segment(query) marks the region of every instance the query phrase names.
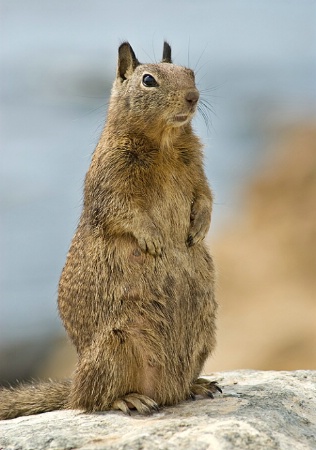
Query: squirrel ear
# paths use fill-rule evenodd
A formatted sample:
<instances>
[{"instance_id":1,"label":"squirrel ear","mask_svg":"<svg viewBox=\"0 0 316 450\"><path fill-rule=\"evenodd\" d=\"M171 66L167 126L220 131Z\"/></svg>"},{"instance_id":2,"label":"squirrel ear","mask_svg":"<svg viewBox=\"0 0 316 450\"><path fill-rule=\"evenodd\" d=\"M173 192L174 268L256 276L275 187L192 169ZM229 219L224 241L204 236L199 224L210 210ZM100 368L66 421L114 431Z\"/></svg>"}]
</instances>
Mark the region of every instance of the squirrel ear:
<instances>
[{"instance_id":1,"label":"squirrel ear","mask_svg":"<svg viewBox=\"0 0 316 450\"><path fill-rule=\"evenodd\" d=\"M171 54L171 48L169 44L165 40L163 50L163 54L162 61L160 62L168 63L172 63Z\"/></svg>"},{"instance_id":2,"label":"squirrel ear","mask_svg":"<svg viewBox=\"0 0 316 450\"><path fill-rule=\"evenodd\" d=\"M120 46L118 50L118 57L117 74L117 78L119 78L123 81L131 76L136 67L140 64L136 57L136 56L132 48L128 42L123 42Z\"/></svg>"}]
</instances>

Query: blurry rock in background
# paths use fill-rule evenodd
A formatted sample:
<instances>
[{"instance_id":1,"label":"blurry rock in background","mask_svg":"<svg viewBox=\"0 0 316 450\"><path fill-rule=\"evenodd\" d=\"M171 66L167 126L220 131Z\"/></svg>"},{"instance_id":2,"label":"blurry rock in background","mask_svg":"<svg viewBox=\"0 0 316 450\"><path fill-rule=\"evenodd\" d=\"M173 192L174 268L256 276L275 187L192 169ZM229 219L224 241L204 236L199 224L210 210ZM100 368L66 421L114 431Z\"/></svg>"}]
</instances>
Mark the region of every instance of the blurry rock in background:
<instances>
[{"instance_id":1,"label":"blurry rock in background","mask_svg":"<svg viewBox=\"0 0 316 450\"><path fill-rule=\"evenodd\" d=\"M245 368L275 370L316 369L316 123L289 127L276 131L273 148L267 153L268 160L265 168L246 190L244 204L239 216L226 227L211 245L218 271L218 300L220 304L218 327L218 346L215 356L207 364L206 371Z\"/></svg>"},{"instance_id":2,"label":"blurry rock in background","mask_svg":"<svg viewBox=\"0 0 316 450\"><path fill-rule=\"evenodd\" d=\"M51 378L56 379L62 379L71 377L74 370L77 359L76 352L74 346L70 342L68 338L64 336L60 336L59 338L55 338L51 347L51 350L41 362L38 366L36 372L36 376L42 379L47 379Z\"/></svg>"},{"instance_id":3,"label":"blurry rock in background","mask_svg":"<svg viewBox=\"0 0 316 450\"><path fill-rule=\"evenodd\" d=\"M52 334L36 340L29 339L0 348L0 386L8 387L9 385L13 386L22 381L30 381L34 379L62 379L70 377L74 369L76 361L76 354L74 348L66 337L58 336Z\"/></svg>"},{"instance_id":4,"label":"blurry rock in background","mask_svg":"<svg viewBox=\"0 0 316 450\"><path fill-rule=\"evenodd\" d=\"M0 349L0 385L6 386L11 385L13 386L21 381L30 381L34 379L60 379L69 378L74 370L77 357L74 348L68 339L64 336L51 335L37 340L31 339L10 345Z\"/></svg>"}]
</instances>

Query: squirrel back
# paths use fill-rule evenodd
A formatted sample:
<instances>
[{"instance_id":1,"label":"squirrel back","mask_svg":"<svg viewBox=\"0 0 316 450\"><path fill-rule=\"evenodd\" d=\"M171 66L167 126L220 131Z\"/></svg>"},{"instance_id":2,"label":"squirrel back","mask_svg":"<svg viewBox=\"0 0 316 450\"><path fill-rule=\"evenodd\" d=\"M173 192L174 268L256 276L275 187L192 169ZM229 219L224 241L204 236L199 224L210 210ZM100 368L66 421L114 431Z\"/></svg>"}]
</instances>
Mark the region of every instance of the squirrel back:
<instances>
[{"instance_id":1,"label":"squirrel back","mask_svg":"<svg viewBox=\"0 0 316 450\"><path fill-rule=\"evenodd\" d=\"M131 407L142 413L151 412L164 405L172 405L198 394L210 396L219 389L215 383L198 378L206 359L215 347L215 319L217 307L214 294L214 264L203 241L210 225L212 205L212 196L203 168L202 145L192 129L191 120L196 110L199 98L192 70L172 64L170 46L165 42L162 62L157 64L140 64L129 43L125 42L119 48L117 74L112 89L107 120L85 179L83 211L60 279L58 297L59 312L66 330L78 352L78 362L72 381L59 384L47 383L38 386L39 392L47 391L47 402L38 393L38 406L25 407L37 387L23 387L21 391L0 391L0 418L4 418L61 408L75 408L90 411L118 409L128 413ZM15 411L9 416L7 411L11 408Z\"/></svg>"}]
</instances>

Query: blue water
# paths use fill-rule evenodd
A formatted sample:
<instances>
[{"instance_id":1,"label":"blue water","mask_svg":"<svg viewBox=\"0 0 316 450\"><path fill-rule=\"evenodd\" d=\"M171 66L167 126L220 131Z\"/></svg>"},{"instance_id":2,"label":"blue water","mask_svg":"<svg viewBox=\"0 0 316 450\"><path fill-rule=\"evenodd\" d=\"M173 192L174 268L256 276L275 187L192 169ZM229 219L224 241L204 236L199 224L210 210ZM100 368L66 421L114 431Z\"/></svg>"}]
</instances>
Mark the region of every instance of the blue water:
<instances>
[{"instance_id":1,"label":"blue water","mask_svg":"<svg viewBox=\"0 0 316 450\"><path fill-rule=\"evenodd\" d=\"M211 115L208 129L200 116L193 122L205 145L207 174L215 192L216 201L213 218L214 234L228 222L240 203L245 182L262 167L266 150L271 143L271 127L315 117L316 91L316 2L312 0L240 0L194 1L172 2L164 0L154 4L147 2L121 2L66 0L1 0L1 156L0 179L1 239L0 346L17 339L53 332L60 327L56 309L56 293L59 275L80 213L83 179L103 125L110 86L115 73L117 46L123 39L129 39L141 61L160 60L163 39L167 38L173 46L174 62L196 68L198 84L204 98L211 102L216 113Z\"/></svg>"}]
</instances>

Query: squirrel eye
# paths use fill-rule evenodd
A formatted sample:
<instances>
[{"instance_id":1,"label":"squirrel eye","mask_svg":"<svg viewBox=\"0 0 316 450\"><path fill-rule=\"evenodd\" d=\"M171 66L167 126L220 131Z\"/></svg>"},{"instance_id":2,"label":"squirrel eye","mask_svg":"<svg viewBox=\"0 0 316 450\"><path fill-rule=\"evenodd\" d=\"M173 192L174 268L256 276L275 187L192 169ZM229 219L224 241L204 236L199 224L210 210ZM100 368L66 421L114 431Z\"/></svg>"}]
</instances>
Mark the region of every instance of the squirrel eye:
<instances>
[{"instance_id":1,"label":"squirrel eye","mask_svg":"<svg viewBox=\"0 0 316 450\"><path fill-rule=\"evenodd\" d=\"M143 85L146 87L157 87L158 85L157 81L155 79L152 75L148 74L144 74L142 80Z\"/></svg>"}]
</instances>

